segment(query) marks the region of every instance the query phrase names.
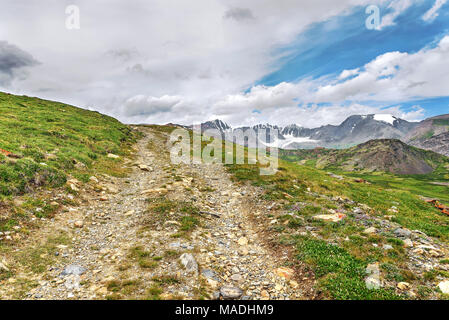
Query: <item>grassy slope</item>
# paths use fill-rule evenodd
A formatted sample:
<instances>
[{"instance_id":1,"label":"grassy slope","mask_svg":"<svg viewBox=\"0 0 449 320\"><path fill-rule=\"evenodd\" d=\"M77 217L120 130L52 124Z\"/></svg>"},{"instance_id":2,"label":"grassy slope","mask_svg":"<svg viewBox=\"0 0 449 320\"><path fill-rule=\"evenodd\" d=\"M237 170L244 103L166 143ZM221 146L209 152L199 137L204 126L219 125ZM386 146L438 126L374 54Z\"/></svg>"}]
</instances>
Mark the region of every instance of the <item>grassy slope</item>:
<instances>
[{"instance_id":1,"label":"grassy slope","mask_svg":"<svg viewBox=\"0 0 449 320\"><path fill-rule=\"evenodd\" d=\"M85 181L93 174L105 173L113 175L120 175L124 173L118 166L119 160L108 158L106 154L111 153L124 156L129 151L129 147L135 139L135 134L131 132L130 128L115 119L101 114L60 103L22 96L17 96L4 93L0 93L0 148L20 156L20 159L13 159L0 154L0 205L6 206L14 196L27 194L39 188L60 187L64 185L68 177L72 176L80 180ZM15 222L1 214L0 219L0 229L8 229Z\"/></svg>"},{"instance_id":2,"label":"grassy slope","mask_svg":"<svg viewBox=\"0 0 449 320\"><path fill-rule=\"evenodd\" d=\"M448 186L436 185L432 183L437 182L449 183L449 159L443 156L437 155L432 152L416 149L428 157L428 161L436 168L433 173L417 175L402 175L383 172L372 172L360 170L360 172L354 171L349 172L344 170L344 167L334 164L326 167L325 170L330 170L334 173L345 176L357 178L362 178L368 181L378 188L385 190L390 189L408 191L415 196L420 196L437 199L444 203L449 204ZM310 152L306 150L299 150L297 151L282 151L281 156L284 160L291 162L304 161L303 165L310 168L315 168L316 163L319 155L326 155L334 150L319 150L315 152Z\"/></svg>"},{"instance_id":3,"label":"grassy slope","mask_svg":"<svg viewBox=\"0 0 449 320\"><path fill-rule=\"evenodd\" d=\"M322 290L333 299L399 299L391 290L367 290L363 281L365 275L364 270L368 263L379 261L390 277L398 281L412 281L413 279L404 263L406 257L401 243L388 234L365 237L360 226L351 219L335 224L323 223L312 220L311 216L337 207L334 201L328 200L334 196L342 196L370 206L372 215L392 215L387 211L394 205L400 209L395 215L394 221L410 229L417 229L447 242L449 236L449 219L423 201L414 193L402 189L399 183L394 188L386 189L373 185L360 184L331 178L323 171L308 167L281 161L281 170L274 176L259 176L257 167L252 165L233 165L227 166L239 182L248 181L265 189L265 198L283 204L284 209L296 213L297 218L286 217L290 222L287 228L272 229L280 233L281 243L296 246L298 251L298 259L310 265L315 272ZM328 240L324 241L310 236L291 236L290 232L294 232L295 228L304 224L316 228L320 236ZM385 244L394 245L394 251L386 252L378 249ZM306 203L307 206L298 211L294 209L296 203ZM424 282L421 298L425 298L426 287ZM312 195L303 191L310 187ZM345 209L351 210L351 205L345 205ZM339 242L339 247L329 244ZM372 247L373 243L378 244L377 248ZM343 241L347 236L350 241ZM320 196L327 195L327 199Z\"/></svg>"},{"instance_id":4,"label":"grassy slope","mask_svg":"<svg viewBox=\"0 0 449 320\"><path fill-rule=\"evenodd\" d=\"M380 173L376 175L348 174L349 179L340 180L330 177L325 171L314 168L314 160L308 165L300 165L286 161L280 161L280 170L275 176L260 176L256 165L229 165L228 168L238 181L244 182L248 181L265 189L264 198L282 204L285 210L296 213L296 217L284 216L285 220L289 220L287 227L281 226L273 227L271 231L280 233L280 240L283 244L297 246L298 258L312 267L319 281L320 288L333 299L400 299L391 289L367 290L363 280L366 275L364 271L368 263L380 262L382 269L391 281L417 281L406 265L406 254L402 247L402 242L389 234L382 234L368 237L363 234L363 227L350 218L336 224L318 222L311 219L312 215L343 207L331 199L336 196L350 199L367 205L372 208L370 214L379 216L392 215L388 210L395 206L400 210L394 214L394 221L410 229L417 229L444 242L449 240L449 218L433 208L422 200L418 195L448 199L446 186L436 186L429 183L433 181L447 181L448 169L440 166L432 175L409 176L405 177ZM294 235L295 229L305 225L316 228L323 241L309 235L301 236ZM425 298L432 288L432 284L422 279L418 297ZM352 176L361 176L371 181L372 185L353 182ZM378 249L385 244L393 245L394 251L387 252ZM344 203L344 208L350 211L353 205ZM297 203L308 205L296 210ZM377 244L378 248L371 245Z\"/></svg>"}]
</instances>

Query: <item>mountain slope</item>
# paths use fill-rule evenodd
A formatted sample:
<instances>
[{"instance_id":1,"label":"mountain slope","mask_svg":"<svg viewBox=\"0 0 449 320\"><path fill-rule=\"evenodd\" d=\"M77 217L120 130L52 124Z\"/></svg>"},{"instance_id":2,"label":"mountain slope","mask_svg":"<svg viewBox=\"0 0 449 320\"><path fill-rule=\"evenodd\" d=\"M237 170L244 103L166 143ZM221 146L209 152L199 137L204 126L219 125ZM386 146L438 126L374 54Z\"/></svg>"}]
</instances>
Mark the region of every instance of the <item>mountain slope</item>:
<instances>
[{"instance_id":1,"label":"mountain slope","mask_svg":"<svg viewBox=\"0 0 449 320\"><path fill-rule=\"evenodd\" d=\"M0 159L0 197L23 194L31 191L37 186L61 186L66 182L68 175L74 175L81 179L96 170L112 173L113 163L118 161L107 157L108 153L119 154L125 154L126 148L125 144L132 141L134 136L129 128L115 119L96 112L89 111L60 103L22 96L0 93Z\"/></svg>"},{"instance_id":2,"label":"mountain slope","mask_svg":"<svg viewBox=\"0 0 449 320\"><path fill-rule=\"evenodd\" d=\"M431 150L435 152L449 156L449 145L448 141L449 133L449 114L439 116L427 119L423 121L406 135L403 140L409 144L426 150Z\"/></svg>"},{"instance_id":3,"label":"mountain slope","mask_svg":"<svg viewBox=\"0 0 449 320\"><path fill-rule=\"evenodd\" d=\"M311 151L301 150L296 151L284 152L287 157L296 154L298 158L316 160L316 167L321 169L328 168L334 168L346 171L372 171L388 172L398 174L427 174L433 172L438 166L449 162L449 159L431 151L426 151L407 145L399 140L389 139L383 139L379 140L372 140L348 149L340 150L333 150L319 149Z\"/></svg>"}]
</instances>

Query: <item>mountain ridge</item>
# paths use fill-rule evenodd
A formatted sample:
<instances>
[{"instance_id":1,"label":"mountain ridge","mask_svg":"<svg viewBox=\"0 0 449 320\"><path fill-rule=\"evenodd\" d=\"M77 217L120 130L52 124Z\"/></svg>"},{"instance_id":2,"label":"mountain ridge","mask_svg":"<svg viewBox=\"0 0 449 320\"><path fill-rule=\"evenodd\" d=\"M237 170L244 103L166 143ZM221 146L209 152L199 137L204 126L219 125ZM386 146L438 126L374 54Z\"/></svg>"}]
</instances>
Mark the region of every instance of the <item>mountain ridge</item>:
<instances>
[{"instance_id":1,"label":"mountain ridge","mask_svg":"<svg viewBox=\"0 0 449 320\"><path fill-rule=\"evenodd\" d=\"M278 130L278 138L272 136L268 141L270 146L277 147L284 149L311 149L316 147L337 148L346 148L375 139L400 139L420 124L416 122L410 122L388 114L369 114L367 115L353 115L344 120L340 125L325 125L315 128L306 128L295 124L291 124L284 127L270 124L259 124L251 126L233 128L221 120L208 121L201 124L201 129L214 129L219 131L222 135L227 132L231 132L235 130L241 130L252 129L256 131L270 128Z\"/></svg>"}]
</instances>

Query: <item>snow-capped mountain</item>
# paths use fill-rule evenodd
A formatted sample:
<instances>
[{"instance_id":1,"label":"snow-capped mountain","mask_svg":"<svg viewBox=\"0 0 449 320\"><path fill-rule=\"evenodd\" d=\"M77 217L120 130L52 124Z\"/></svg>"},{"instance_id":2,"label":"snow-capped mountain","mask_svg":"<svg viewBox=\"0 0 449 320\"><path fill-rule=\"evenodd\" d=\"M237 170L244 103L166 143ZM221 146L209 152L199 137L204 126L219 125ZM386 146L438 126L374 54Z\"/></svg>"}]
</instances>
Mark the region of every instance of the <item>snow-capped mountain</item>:
<instances>
[{"instance_id":1,"label":"snow-capped mountain","mask_svg":"<svg viewBox=\"0 0 449 320\"><path fill-rule=\"evenodd\" d=\"M266 145L286 149L313 148L317 147L338 148L343 148L351 146L375 139L400 139L420 124L415 122L409 122L388 114L372 114L368 115L352 115L339 125L328 125L317 128L305 128L295 124L282 127L269 124L261 124L251 127L256 132L262 129L274 129L278 130L278 136L269 135L266 140ZM244 130L249 129L249 127L232 128L228 125L220 120L205 122L201 126L202 130L209 129L215 129L220 131L223 137L225 132L232 132L237 129Z\"/></svg>"}]
</instances>

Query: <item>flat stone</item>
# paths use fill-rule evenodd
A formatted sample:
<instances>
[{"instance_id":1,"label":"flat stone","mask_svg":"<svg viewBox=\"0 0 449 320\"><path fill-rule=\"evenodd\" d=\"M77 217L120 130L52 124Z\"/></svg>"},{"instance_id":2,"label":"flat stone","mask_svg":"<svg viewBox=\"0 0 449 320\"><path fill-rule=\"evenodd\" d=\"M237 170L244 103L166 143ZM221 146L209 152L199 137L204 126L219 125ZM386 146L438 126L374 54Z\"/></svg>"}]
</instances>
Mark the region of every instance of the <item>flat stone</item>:
<instances>
[{"instance_id":1,"label":"flat stone","mask_svg":"<svg viewBox=\"0 0 449 320\"><path fill-rule=\"evenodd\" d=\"M376 233L377 230L375 229L377 228L371 227L366 229L363 231L363 233L368 234L372 234Z\"/></svg>"},{"instance_id":2,"label":"flat stone","mask_svg":"<svg viewBox=\"0 0 449 320\"><path fill-rule=\"evenodd\" d=\"M238 243L240 246L244 246L248 244L248 239L245 237L241 237L238 241Z\"/></svg>"},{"instance_id":3,"label":"flat stone","mask_svg":"<svg viewBox=\"0 0 449 320\"><path fill-rule=\"evenodd\" d=\"M248 249L247 249L243 247L244 248L240 248L238 251L238 252L241 256L245 256L249 254L249 253Z\"/></svg>"},{"instance_id":4,"label":"flat stone","mask_svg":"<svg viewBox=\"0 0 449 320\"><path fill-rule=\"evenodd\" d=\"M394 233L396 236L404 238L409 238L411 236L412 232L409 230L403 228L399 228L395 230Z\"/></svg>"},{"instance_id":5,"label":"flat stone","mask_svg":"<svg viewBox=\"0 0 449 320\"><path fill-rule=\"evenodd\" d=\"M65 268L61 273L62 276L71 275L77 275L79 276L86 272L86 269L83 267L79 265L69 265L65 267Z\"/></svg>"},{"instance_id":6,"label":"flat stone","mask_svg":"<svg viewBox=\"0 0 449 320\"><path fill-rule=\"evenodd\" d=\"M131 210L127 212L126 211L125 216L130 216L134 214L135 212L135 210Z\"/></svg>"},{"instance_id":7,"label":"flat stone","mask_svg":"<svg viewBox=\"0 0 449 320\"><path fill-rule=\"evenodd\" d=\"M266 300L270 299L270 295L269 294L266 290L262 290L261 293L261 295L262 299Z\"/></svg>"},{"instance_id":8,"label":"flat stone","mask_svg":"<svg viewBox=\"0 0 449 320\"><path fill-rule=\"evenodd\" d=\"M429 253L432 257L441 257L443 254L441 252L434 250L430 250Z\"/></svg>"},{"instance_id":9,"label":"flat stone","mask_svg":"<svg viewBox=\"0 0 449 320\"><path fill-rule=\"evenodd\" d=\"M375 263L369 264L366 268L366 274L380 274L379 263L377 262Z\"/></svg>"},{"instance_id":10,"label":"flat stone","mask_svg":"<svg viewBox=\"0 0 449 320\"><path fill-rule=\"evenodd\" d=\"M116 159L120 158L120 156L110 153L106 156L109 158Z\"/></svg>"},{"instance_id":11,"label":"flat stone","mask_svg":"<svg viewBox=\"0 0 449 320\"><path fill-rule=\"evenodd\" d=\"M402 242L404 242L404 247L406 248L413 247L413 242L412 240L407 238L408 239L406 239Z\"/></svg>"},{"instance_id":12,"label":"flat stone","mask_svg":"<svg viewBox=\"0 0 449 320\"><path fill-rule=\"evenodd\" d=\"M338 222L344 219L346 216L345 214L337 213L335 214L331 214L317 215L313 217L314 219L319 220L334 222Z\"/></svg>"},{"instance_id":13,"label":"flat stone","mask_svg":"<svg viewBox=\"0 0 449 320\"><path fill-rule=\"evenodd\" d=\"M220 296L225 300L233 300L238 299L243 295L243 291L240 288L228 286L223 286L225 287L220 288Z\"/></svg>"},{"instance_id":14,"label":"flat stone","mask_svg":"<svg viewBox=\"0 0 449 320\"><path fill-rule=\"evenodd\" d=\"M275 269L275 273L279 276L286 279L290 279L292 278L294 274L294 270L290 268L282 267Z\"/></svg>"},{"instance_id":15,"label":"flat stone","mask_svg":"<svg viewBox=\"0 0 449 320\"><path fill-rule=\"evenodd\" d=\"M203 269L201 273L201 275L207 279L212 279L216 281L219 281L219 279L215 272L213 270L209 269Z\"/></svg>"},{"instance_id":16,"label":"flat stone","mask_svg":"<svg viewBox=\"0 0 449 320\"><path fill-rule=\"evenodd\" d=\"M440 289L443 294L449 294L449 280L448 280L441 282L438 284L438 288Z\"/></svg>"},{"instance_id":17,"label":"flat stone","mask_svg":"<svg viewBox=\"0 0 449 320\"><path fill-rule=\"evenodd\" d=\"M401 282L397 284L397 288L401 290L406 290L410 289L410 284L406 282Z\"/></svg>"},{"instance_id":18,"label":"flat stone","mask_svg":"<svg viewBox=\"0 0 449 320\"><path fill-rule=\"evenodd\" d=\"M81 220L78 220L80 221L77 221L74 223L74 227L79 228L83 228L84 224L85 223Z\"/></svg>"},{"instance_id":19,"label":"flat stone","mask_svg":"<svg viewBox=\"0 0 449 320\"><path fill-rule=\"evenodd\" d=\"M3 271L8 272L9 270L9 269L5 260L2 260L0 263L0 271Z\"/></svg>"},{"instance_id":20,"label":"flat stone","mask_svg":"<svg viewBox=\"0 0 449 320\"><path fill-rule=\"evenodd\" d=\"M372 290L378 289L382 286L379 275L375 274L373 274L371 275L365 279L365 282L367 289Z\"/></svg>"},{"instance_id":21,"label":"flat stone","mask_svg":"<svg viewBox=\"0 0 449 320\"><path fill-rule=\"evenodd\" d=\"M151 168L146 165L142 164L140 166L139 164L139 169L141 169L143 171L151 171Z\"/></svg>"},{"instance_id":22,"label":"flat stone","mask_svg":"<svg viewBox=\"0 0 449 320\"><path fill-rule=\"evenodd\" d=\"M230 277L232 281L234 281L239 282L243 280L243 277L239 274L234 274Z\"/></svg>"}]
</instances>

